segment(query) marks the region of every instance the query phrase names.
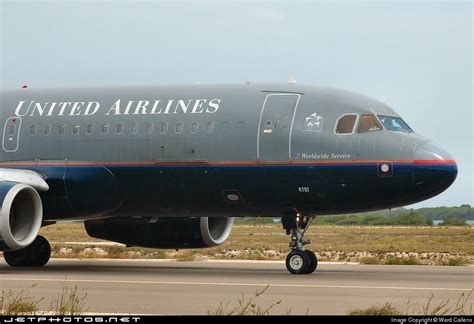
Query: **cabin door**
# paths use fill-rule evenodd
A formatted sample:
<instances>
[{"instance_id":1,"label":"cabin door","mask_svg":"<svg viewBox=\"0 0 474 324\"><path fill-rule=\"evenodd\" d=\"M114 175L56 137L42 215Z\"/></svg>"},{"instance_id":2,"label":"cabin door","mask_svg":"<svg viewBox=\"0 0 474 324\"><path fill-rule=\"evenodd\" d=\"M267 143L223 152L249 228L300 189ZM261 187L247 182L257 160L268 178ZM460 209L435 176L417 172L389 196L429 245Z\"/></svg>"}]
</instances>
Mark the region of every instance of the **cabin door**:
<instances>
[{"instance_id":1,"label":"cabin door","mask_svg":"<svg viewBox=\"0 0 474 324\"><path fill-rule=\"evenodd\" d=\"M5 152L15 152L18 150L19 142L19 138L21 123L21 118L17 117L11 117L6 120L4 127L3 134L2 147Z\"/></svg>"},{"instance_id":2,"label":"cabin door","mask_svg":"<svg viewBox=\"0 0 474 324\"><path fill-rule=\"evenodd\" d=\"M288 161L290 158L291 132L297 105L300 98L300 94L282 93L275 93L267 95L265 99L261 111L257 139L257 158L259 161L270 162Z\"/></svg>"}]
</instances>

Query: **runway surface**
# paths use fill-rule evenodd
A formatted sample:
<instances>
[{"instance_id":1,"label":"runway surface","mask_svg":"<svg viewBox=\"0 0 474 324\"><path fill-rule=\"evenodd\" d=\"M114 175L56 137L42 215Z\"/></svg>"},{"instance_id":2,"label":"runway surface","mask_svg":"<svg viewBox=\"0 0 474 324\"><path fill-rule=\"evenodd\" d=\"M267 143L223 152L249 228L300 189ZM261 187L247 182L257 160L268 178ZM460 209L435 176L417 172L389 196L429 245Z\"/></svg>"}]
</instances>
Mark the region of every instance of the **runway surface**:
<instances>
[{"instance_id":1,"label":"runway surface","mask_svg":"<svg viewBox=\"0 0 474 324\"><path fill-rule=\"evenodd\" d=\"M389 302L404 306L409 299L412 307L425 305L432 294L434 303L449 299L455 301L464 293L472 291L474 283L474 266L458 267L337 264L321 263L314 274L297 276L287 273L283 262L172 262L137 260L53 260L44 268L9 268L4 261L0 261L0 290L15 290L35 286L29 290L34 297L46 297L41 307L48 308L50 299L56 296L63 286L76 287L87 292L86 305L89 312L140 314L204 314L217 308L221 302L232 307L243 294L248 297L269 285L268 290L257 299L260 306L267 306L281 300L279 305L273 309L272 314L283 314L291 309L291 314L346 314L349 310ZM472 297L468 304L473 304Z\"/></svg>"}]
</instances>

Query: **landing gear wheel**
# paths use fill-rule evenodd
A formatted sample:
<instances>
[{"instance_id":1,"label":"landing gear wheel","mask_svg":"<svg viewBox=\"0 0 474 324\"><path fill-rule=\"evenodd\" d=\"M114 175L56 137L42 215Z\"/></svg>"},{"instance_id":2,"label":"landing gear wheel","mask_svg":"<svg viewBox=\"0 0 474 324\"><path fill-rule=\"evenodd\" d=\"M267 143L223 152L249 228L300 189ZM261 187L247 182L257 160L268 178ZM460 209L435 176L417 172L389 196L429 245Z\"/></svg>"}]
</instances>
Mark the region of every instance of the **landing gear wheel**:
<instances>
[{"instance_id":1,"label":"landing gear wheel","mask_svg":"<svg viewBox=\"0 0 474 324\"><path fill-rule=\"evenodd\" d=\"M38 235L34 242L27 248L32 250L30 250L31 255L30 256L30 265L38 267L43 266L49 261L51 254L51 247L47 239L42 236Z\"/></svg>"},{"instance_id":2,"label":"landing gear wheel","mask_svg":"<svg viewBox=\"0 0 474 324\"><path fill-rule=\"evenodd\" d=\"M28 266L29 255L29 251L25 247L24 249L13 251L4 251L3 254L4 258L8 265L12 266L13 267L19 267Z\"/></svg>"},{"instance_id":3,"label":"landing gear wheel","mask_svg":"<svg viewBox=\"0 0 474 324\"><path fill-rule=\"evenodd\" d=\"M308 255L308 254L303 251L297 250L293 250L287 255L286 262L286 266L288 271L293 274L303 274L307 273L308 269L311 265L311 261L309 256Z\"/></svg>"},{"instance_id":4,"label":"landing gear wheel","mask_svg":"<svg viewBox=\"0 0 474 324\"><path fill-rule=\"evenodd\" d=\"M313 251L309 250L307 250L303 251L307 254L310 260L310 264L307 270L306 274L310 274L314 272L316 269L318 265L318 262L317 257Z\"/></svg>"},{"instance_id":5,"label":"landing gear wheel","mask_svg":"<svg viewBox=\"0 0 474 324\"><path fill-rule=\"evenodd\" d=\"M51 248L49 242L45 238L41 236L37 236L33 243L27 247L23 249L14 251L6 251L3 253L5 260L9 265L13 267L36 266L36 267L43 266L48 262L51 254Z\"/></svg>"}]
</instances>

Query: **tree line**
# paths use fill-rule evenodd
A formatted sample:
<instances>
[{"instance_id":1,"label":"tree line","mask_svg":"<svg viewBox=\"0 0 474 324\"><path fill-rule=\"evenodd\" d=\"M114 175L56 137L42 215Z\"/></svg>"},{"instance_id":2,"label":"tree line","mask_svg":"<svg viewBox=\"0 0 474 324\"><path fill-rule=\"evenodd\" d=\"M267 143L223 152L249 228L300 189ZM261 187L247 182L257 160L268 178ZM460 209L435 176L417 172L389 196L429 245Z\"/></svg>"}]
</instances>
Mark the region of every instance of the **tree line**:
<instances>
[{"instance_id":1,"label":"tree line","mask_svg":"<svg viewBox=\"0 0 474 324\"><path fill-rule=\"evenodd\" d=\"M395 225L416 226L429 226L433 225L433 220L443 221L437 225L459 226L468 225L467 221L474 221L474 208L467 204L460 205L462 206L448 207L420 208L418 209L399 208L391 210L386 210L374 212L341 215L319 216L315 218L313 224L326 225L348 225L385 226ZM274 219L266 217L246 217L241 219L237 219L237 223L267 223L278 222L278 219Z\"/></svg>"}]
</instances>

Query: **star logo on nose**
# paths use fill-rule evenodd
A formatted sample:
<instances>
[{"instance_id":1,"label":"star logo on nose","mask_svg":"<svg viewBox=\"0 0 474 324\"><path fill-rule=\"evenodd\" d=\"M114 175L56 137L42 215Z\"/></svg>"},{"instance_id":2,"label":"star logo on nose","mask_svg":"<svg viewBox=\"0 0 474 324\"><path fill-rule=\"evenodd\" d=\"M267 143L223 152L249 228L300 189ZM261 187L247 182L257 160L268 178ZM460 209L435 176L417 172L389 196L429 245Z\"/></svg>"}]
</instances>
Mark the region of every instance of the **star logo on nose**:
<instances>
[{"instance_id":1,"label":"star logo on nose","mask_svg":"<svg viewBox=\"0 0 474 324\"><path fill-rule=\"evenodd\" d=\"M303 130L308 131L320 132L322 128L323 121L323 117L322 117L315 112L310 115L306 117L305 118L304 126Z\"/></svg>"}]
</instances>

